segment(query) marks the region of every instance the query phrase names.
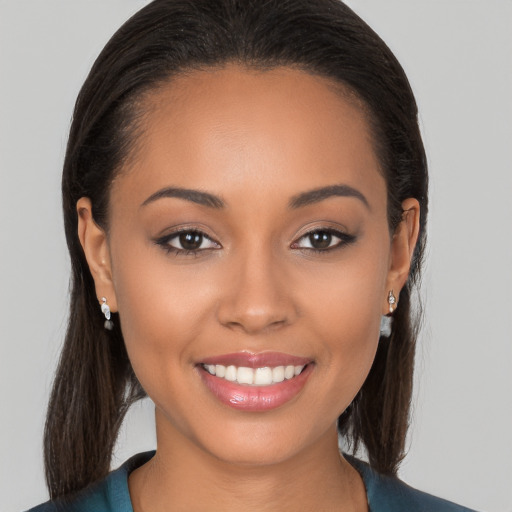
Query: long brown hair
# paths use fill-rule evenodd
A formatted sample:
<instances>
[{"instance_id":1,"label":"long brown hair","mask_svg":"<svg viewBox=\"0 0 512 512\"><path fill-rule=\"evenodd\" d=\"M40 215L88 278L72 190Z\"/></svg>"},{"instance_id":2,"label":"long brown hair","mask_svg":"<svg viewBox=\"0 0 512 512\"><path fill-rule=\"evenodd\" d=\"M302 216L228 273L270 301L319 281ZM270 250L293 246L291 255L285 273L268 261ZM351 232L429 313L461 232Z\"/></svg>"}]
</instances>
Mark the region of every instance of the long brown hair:
<instances>
[{"instance_id":1,"label":"long brown hair","mask_svg":"<svg viewBox=\"0 0 512 512\"><path fill-rule=\"evenodd\" d=\"M389 229L393 233L402 218L401 201L412 196L421 204L421 227L409 278L400 295L400 307L396 310L390 338L381 338L372 370L352 405L339 419L339 430L355 449L363 444L374 469L393 475L402 457L409 418L417 321L412 315L411 293L419 277L424 246L427 205L427 166L417 119L417 106L404 71L385 43L352 10L338 0L155 0L129 19L110 40L97 59L77 98L65 159L62 183L65 229L72 267L70 315L64 347L60 358L47 413L44 447L47 484L52 498L69 494L108 474L112 452L123 417L131 404L145 395L130 365L117 319L112 331L105 331L93 283L77 234L76 200L84 196L91 198L94 220L108 232L109 184L122 166L136 140L138 120L143 113L143 95L179 73L191 68L216 67L232 61L248 67L269 68L282 65L296 67L341 83L362 100L372 125L375 147L387 185Z\"/></svg>"}]
</instances>

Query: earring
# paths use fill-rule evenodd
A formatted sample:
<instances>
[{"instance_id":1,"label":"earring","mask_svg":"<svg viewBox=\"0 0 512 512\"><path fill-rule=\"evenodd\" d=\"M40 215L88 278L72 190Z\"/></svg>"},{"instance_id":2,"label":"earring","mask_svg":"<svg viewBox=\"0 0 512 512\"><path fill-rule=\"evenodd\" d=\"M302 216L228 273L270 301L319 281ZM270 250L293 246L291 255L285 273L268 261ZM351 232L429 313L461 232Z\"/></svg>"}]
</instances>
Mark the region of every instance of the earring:
<instances>
[{"instance_id":1,"label":"earring","mask_svg":"<svg viewBox=\"0 0 512 512\"><path fill-rule=\"evenodd\" d=\"M381 316L380 329L380 336L388 338L390 337L392 330L393 317L384 315Z\"/></svg>"},{"instance_id":2,"label":"earring","mask_svg":"<svg viewBox=\"0 0 512 512\"><path fill-rule=\"evenodd\" d=\"M389 290L388 296L389 312L392 313L396 308L396 298L394 292L393 294L393 290Z\"/></svg>"},{"instance_id":3,"label":"earring","mask_svg":"<svg viewBox=\"0 0 512 512\"><path fill-rule=\"evenodd\" d=\"M109 305L107 303L107 299L103 296L102 299L101 310L104 315L106 320L105 321L104 325L105 329L110 330L112 330L114 325L112 321L111 320L111 313Z\"/></svg>"},{"instance_id":4,"label":"earring","mask_svg":"<svg viewBox=\"0 0 512 512\"><path fill-rule=\"evenodd\" d=\"M389 314L393 313L394 309L396 309L397 300L393 292L393 290L390 290L388 294Z\"/></svg>"}]
</instances>

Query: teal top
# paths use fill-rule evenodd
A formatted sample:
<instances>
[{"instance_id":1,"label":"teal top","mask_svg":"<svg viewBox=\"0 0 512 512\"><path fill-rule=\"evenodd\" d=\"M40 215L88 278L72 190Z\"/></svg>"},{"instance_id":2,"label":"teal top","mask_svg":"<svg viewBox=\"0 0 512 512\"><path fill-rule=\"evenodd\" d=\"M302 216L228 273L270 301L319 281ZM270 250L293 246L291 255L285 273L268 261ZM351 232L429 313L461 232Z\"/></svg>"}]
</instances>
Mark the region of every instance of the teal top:
<instances>
[{"instance_id":1,"label":"teal top","mask_svg":"<svg viewBox=\"0 0 512 512\"><path fill-rule=\"evenodd\" d=\"M70 498L44 503L27 512L133 512L128 485L128 476L131 472L151 459L155 452L151 451L133 456L118 469L110 473L102 480L91 485ZM348 457L349 462L360 472L366 488L370 512L474 512L469 509L414 489L396 478L381 475L372 470L369 465L359 460Z\"/></svg>"}]
</instances>

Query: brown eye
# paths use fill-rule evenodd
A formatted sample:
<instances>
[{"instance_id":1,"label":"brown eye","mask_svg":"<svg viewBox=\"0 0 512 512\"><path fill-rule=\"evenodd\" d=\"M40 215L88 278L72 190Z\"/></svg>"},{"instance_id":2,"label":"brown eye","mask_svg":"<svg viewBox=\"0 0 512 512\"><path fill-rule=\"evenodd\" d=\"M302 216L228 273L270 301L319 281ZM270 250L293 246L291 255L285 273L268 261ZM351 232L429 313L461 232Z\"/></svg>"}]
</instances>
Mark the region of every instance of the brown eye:
<instances>
[{"instance_id":1,"label":"brown eye","mask_svg":"<svg viewBox=\"0 0 512 512\"><path fill-rule=\"evenodd\" d=\"M203 251L211 249L217 249L221 248L220 244L214 241L201 231L193 230L182 230L155 240L156 244L162 246L166 251L175 253L176 254L197 254Z\"/></svg>"},{"instance_id":2,"label":"brown eye","mask_svg":"<svg viewBox=\"0 0 512 512\"><path fill-rule=\"evenodd\" d=\"M325 249L331 246L333 237L332 233L325 231L317 231L309 235L309 241L312 248L319 249Z\"/></svg>"},{"instance_id":3,"label":"brown eye","mask_svg":"<svg viewBox=\"0 0 512 512\"><path fill-rule=\"evenodd\" d=\"M306 250L322 252L328 252L342 247L354 242L357 238L355 236L335 230L329 229L319 229L305 234L296 242L292 243L292 248Z\"/></svg>"},{"instance_id":4,"label":"brown eye","mask_svg":"<svg viewBox=\"0 0 512 512\"><path fill-rule=\"evenodd\" d=\"M198 250L201 246L204 238L202 234L198 232L184 232L179 235L178 239L182 249L189 251Z\"/></svg>"}]
</instances>

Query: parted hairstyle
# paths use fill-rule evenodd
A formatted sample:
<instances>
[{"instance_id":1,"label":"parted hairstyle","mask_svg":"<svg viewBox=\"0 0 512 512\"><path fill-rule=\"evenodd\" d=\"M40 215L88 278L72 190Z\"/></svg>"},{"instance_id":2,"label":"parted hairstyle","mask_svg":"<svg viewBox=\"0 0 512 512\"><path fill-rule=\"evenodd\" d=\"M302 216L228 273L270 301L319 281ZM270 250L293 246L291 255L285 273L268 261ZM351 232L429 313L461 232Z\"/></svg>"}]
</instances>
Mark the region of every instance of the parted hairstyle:
<instances>
[{"instance_id":1,"label":"parted hairstyle","mask_svg":"<svg viewBox=\"0 0 512 512\"><path fill-rule=\"evenodd\" d=\"M187 70L221 67L229 63L260 70L287 66L333 80L360 99L371 127L374 149L387 185L388 223L391 235L402 219L401 201L413 197L420 202L420 233L407 283L402 290L389 338L381 336L376 357L367 379L351 405L338 420L338 429L353 450L364 447L372 468L393 475L404 456L411 398L415 347L419 319L418 308L411 304L411 292L418 283L425 240L428 178L426 160L418 124L416 102L402 67L380 37L348 7L338 0L155 0L139 11L116 32L96 60L77 98L63 168L62 187L65 230L72 266L69 321L48 407L44 440L46 480L52 499L75 492L109 473L112 453L122 420L130 405L145 396L128 359L118 316L114 314L114 330L105 331L93 280L77 235L76 201L83 196L91 198L94 221L108 233L110 184L132 154L138 135L138 121L144 114L144 97Z\"/></svg>"}]
</instances>

